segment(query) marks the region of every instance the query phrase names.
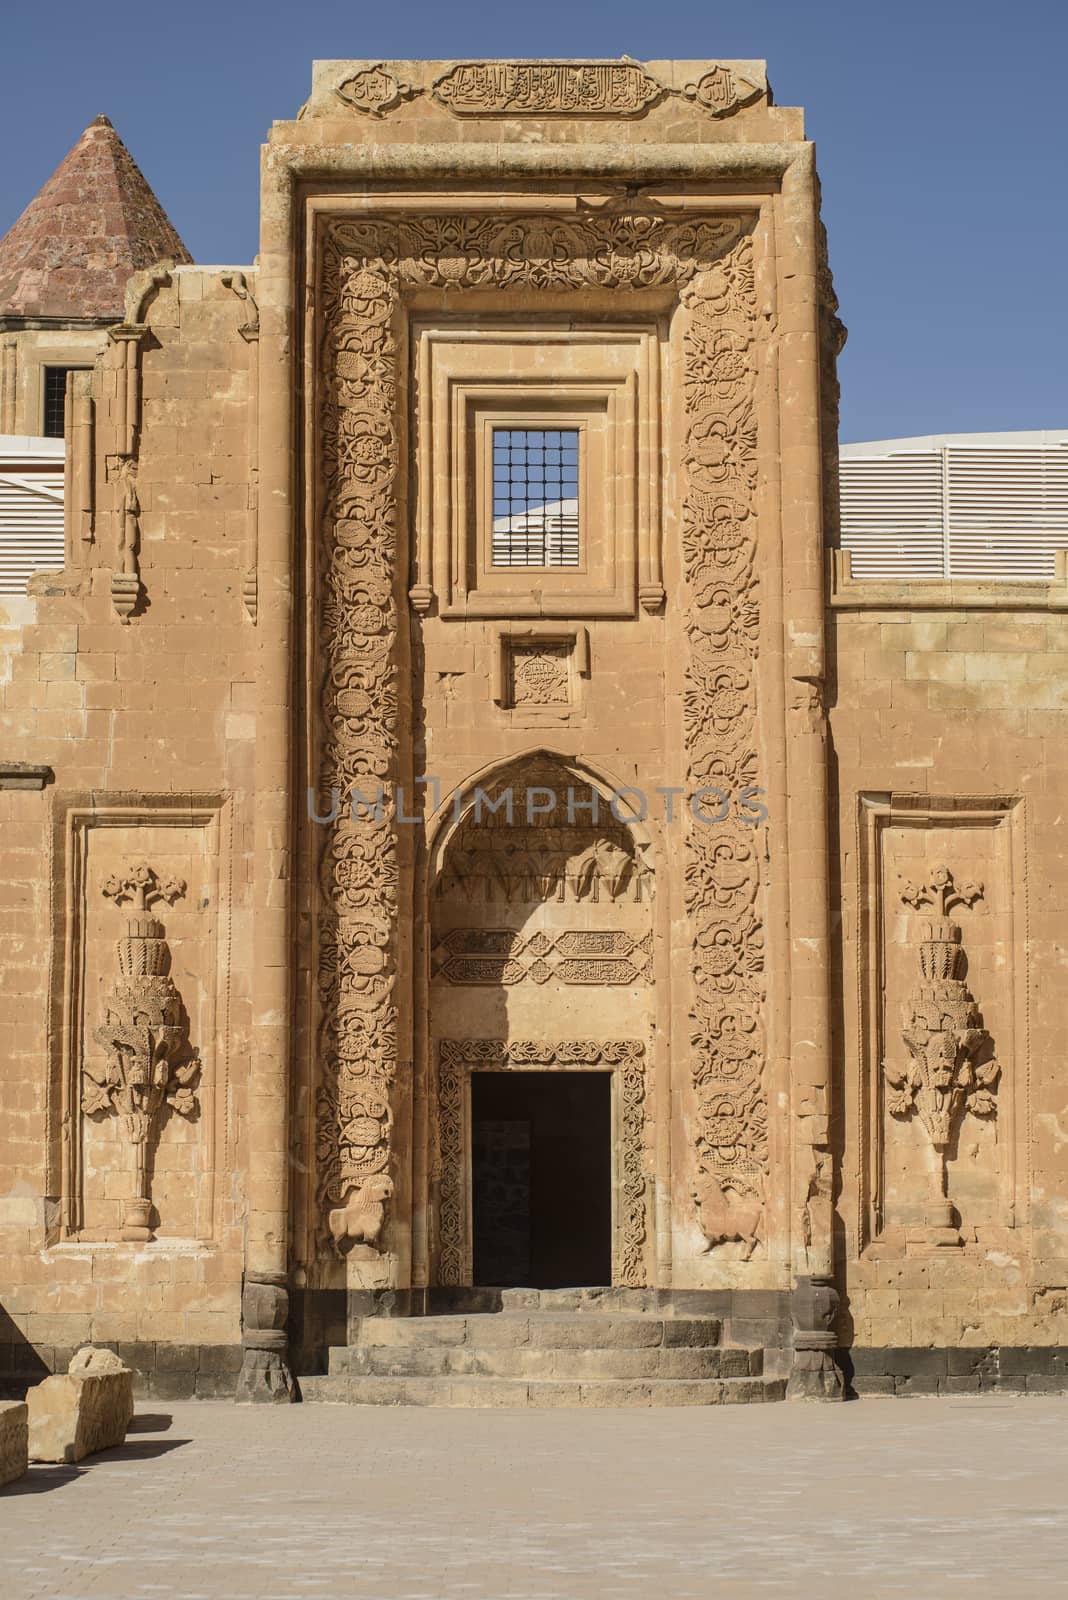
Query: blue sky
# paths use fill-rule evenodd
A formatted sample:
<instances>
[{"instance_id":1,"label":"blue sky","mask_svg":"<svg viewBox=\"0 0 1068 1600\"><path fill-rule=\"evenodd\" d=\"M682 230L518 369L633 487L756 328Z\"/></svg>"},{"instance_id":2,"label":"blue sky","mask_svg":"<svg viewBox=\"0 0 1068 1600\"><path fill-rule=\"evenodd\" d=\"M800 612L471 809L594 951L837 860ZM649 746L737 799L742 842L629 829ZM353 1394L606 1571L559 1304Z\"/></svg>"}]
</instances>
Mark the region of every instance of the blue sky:
<instances>
[{"instance_id":1,"label":"blue sky","mask_svg":"<svg viewBox=\"0 0 1068 1600\"><path fill-rule=\"evenodd\" d=\"M58 2L9 8L3 21L4 93L0 98L0 233L4 232L96 114L105 111L127 143L198 261L247 263L257 249L258 149L270 121L294 116L308 92L312 58L587 56L765 58L778 103L806 106L808 133L816 140L835 278L850 336L842 362L844 442L936 432L1068 426L1068 150L1063 86L1068 59L1068 8L1063 1L863 0L651 0L541 0L522 7L422 0L370 7L347 0L233 0L156 6Z\"/></svg>"}]
</instances>

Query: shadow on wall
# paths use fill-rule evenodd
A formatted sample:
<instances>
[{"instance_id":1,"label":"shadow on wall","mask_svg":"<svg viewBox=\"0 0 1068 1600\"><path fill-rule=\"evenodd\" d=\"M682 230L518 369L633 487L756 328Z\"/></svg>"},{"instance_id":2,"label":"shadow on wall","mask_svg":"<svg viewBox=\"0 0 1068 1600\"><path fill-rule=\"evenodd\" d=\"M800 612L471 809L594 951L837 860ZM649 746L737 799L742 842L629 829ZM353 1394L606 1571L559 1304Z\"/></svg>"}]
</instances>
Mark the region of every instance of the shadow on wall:
<instances>
[{"instance_id":1,"label":"shadow on wall","mask_svg":"<svg viewBox=\"0 0 1068 1600\"><path fill-rule=\"evenodd\" d=\"M65 1371L75 1349L58 1351L61 1365L50 1364L57 1360L57 1348L50 1346L36 1347L29 1342L7 1312L0 1305L0 1398L23 1400L27 1390L56 1371Z\"/></svg>"}]
</instances>

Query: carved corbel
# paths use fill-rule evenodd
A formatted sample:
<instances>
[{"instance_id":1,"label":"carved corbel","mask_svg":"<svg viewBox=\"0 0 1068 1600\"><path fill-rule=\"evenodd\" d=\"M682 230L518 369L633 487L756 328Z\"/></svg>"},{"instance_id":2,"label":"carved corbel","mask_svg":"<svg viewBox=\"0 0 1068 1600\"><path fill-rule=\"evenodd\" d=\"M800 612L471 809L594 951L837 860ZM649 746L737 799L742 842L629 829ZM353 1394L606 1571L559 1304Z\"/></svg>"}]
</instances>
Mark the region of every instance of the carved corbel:
<instances>
[{"instance_id":1,"label":"carved corbel","mask_svg":"<svg viewBox=\"0 0 1068 1600\"><path fill-rule=\"evenodd\" d=\"M119 978L106 1001L104 1022L93 1029L93 1039L105 1051L105 1063L84 1065L82 1105L87 1115L118 1115L132 1152L135 1194L126 1202L121 1238L134 1243L151 1240L150 1156L166 1106L181 1116L196 1116L200 1058L189 1042L181 997L169 975L170 957L163 924L150 914L151 906L160 901L170 904L185 893L185 883L172 877L161 881L151 867L139 862L107 880L101 892L116 903L133 902L123 937L117 943Z\"/></svg>"},{"instance_id":2,"label":"carved corbel","mask_svg":"<svg viewBox=\"0 0 1068 1600\"><path fill-rule=\"evenodd\" d=\"M115 463L114 476L120 488L118 555L117 567L111 574L111 593L114 606L123 622L127 622L137 606L141 591L138 561L140 505L137 492L136 465L132 460L121 458Z\"/></svg>"}]
</instances>

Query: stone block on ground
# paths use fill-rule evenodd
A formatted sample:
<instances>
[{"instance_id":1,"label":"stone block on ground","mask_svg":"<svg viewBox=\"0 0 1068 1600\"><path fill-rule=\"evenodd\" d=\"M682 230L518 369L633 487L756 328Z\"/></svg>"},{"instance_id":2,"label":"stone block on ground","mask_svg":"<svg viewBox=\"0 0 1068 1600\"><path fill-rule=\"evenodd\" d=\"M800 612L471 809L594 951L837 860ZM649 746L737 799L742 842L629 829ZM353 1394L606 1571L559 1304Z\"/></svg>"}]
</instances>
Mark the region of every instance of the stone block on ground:
<instances>
[{"instance_id":1,"label":"stone block on ground","mask_svg":"<svg viewBox=\"0 0 1068 1600\"><path fill-rule=\"evenodd\" d=\"M90 1454L123 1444L133 1413L133 1373L114 1352L86 1347L76 1353L67 1375L52 1376L28 1392L30 1460L73 1463Z\"/></svg>"},{"instance_id":2,"label":"stone block on ground","mask_svg":"<svg viewBox=\"0 0 1068 1600\"><path fill-rule=\"evenodd\" d=\"M10 1484L25 1474L28 1467L28 1407L24 1402L0 1401L0 1487Z\"/></svg>"}]
</instances>

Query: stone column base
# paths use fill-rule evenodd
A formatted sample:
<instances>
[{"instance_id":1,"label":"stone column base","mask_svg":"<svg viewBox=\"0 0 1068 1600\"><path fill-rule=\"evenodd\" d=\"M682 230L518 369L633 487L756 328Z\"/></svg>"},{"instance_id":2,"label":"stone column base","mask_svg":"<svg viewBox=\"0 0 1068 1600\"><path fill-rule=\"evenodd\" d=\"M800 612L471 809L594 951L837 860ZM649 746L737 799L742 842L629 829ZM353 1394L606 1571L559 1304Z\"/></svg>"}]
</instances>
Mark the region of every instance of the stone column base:
<instances>
[{"instance_id":1,"label":"stone column base","mask_svg":"<svg viewBox=\"0 0 1068 1600\"><path fill-rule=\"evenodd\" d=\"M797 1276L791 1309L795 1326L793 1363L787 1386L786 1399L794 1400L841 1401L844 1397L844 1382L832 1356L837 1342L834 1325L839 1305L839 1297L829 1277Z\"/></svg>"},{"instance_id":2,"label":"stone column base","mask_svg":"<svg viewBox=\"0 0 1068 1600\"><path fill-rule=\"evenodd\" d=\"M282 1280L246 1277L242 1299L242 1341L244 1352L234 1398L236 1403L290 1403L300 1398L288 1364L288 1342L286 1328L288 1312L288 1296Z\"/></svg>"}]
</instances>

